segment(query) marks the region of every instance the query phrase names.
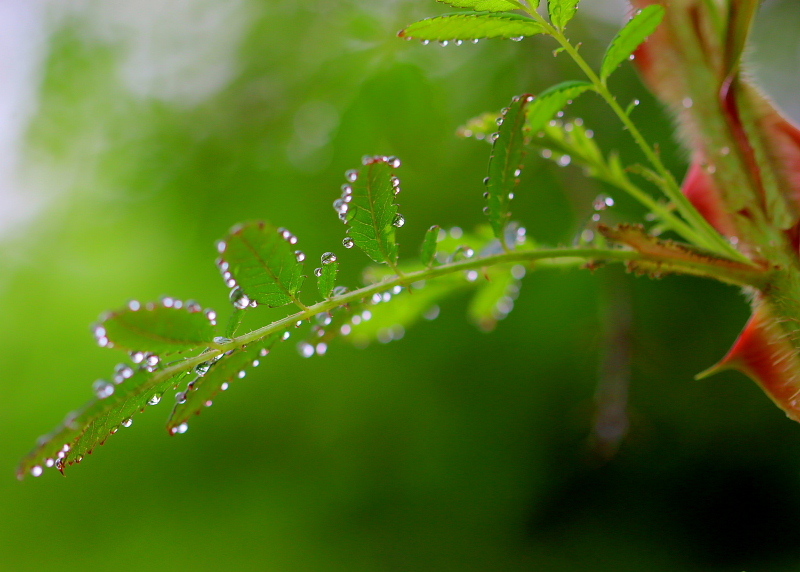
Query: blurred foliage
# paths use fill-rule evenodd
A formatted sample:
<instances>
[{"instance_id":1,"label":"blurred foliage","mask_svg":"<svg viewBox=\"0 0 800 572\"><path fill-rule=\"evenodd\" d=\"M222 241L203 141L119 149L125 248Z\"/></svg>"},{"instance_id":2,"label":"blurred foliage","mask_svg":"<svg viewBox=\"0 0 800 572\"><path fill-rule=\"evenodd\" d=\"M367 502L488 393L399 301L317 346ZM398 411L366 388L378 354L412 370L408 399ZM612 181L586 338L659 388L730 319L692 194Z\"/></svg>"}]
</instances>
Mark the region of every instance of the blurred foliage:
<instances>
[{"instance_id":1,"label":"blurred foliage","mask_svg":"<svg viewBox=\"0 0 800 572\"><path fill-rule=\"evenodd\" d=\"M95 346L88 326L101 312L133 298L150 300L166 294L221 309L229 302L214 263L214 243L237 221L263 217L296 233L310 260L331 249L339 256L340 283L358 285L366 256L340 247L345 229L331 208L346 170L357 166L363 154L394 154L403 160L403 191L398 198L407 223L398 234L401 254L414 251L432 223L471 229L484 221L481 196L489 150L485 143L453 136L465 119L506 105L511 95L542 90L577 73L545 38L441 48L396 39L401 26L447 7L416 1L217 2L197 0L165 6L143 2L86 2L45 19L50 32L35 112L25 133L23 170L26 189L49 199L38 219L0 244L3 400L0 428L7 444L1 457L0 569L106 570L123 562L128 569L345 570L796 570L800 552L800 427L784 419L752 383L731 372L697 384L691 376L721 357L747 317L747 305L733 288L677 276L654 282L625 276L618 268L583 272L540 271L525 278L514 311L487 336L466 319L466 298L445 303L437 320L417 325L400 341L359 350L336 342L323 357L301 360L289 343L275 349L262 366L217 399L184 436L167 437L164 425L168 404L149 410L63 479L54 472L18 484L13 466L66 412L90 398L92 381L108 372L118 357ZM573 170L530 157L515 199L515 212L539 243L572 243L591 214L591 200L605 189ZM615 457L602 462L589 446L600 365L609 351L608 338L630 342L630 428ZM678 174L686 168L665 115L625 65L611 80L621 101L642 100L633 115ZM572 105L603 146L635 159L637 153L594 97ZM581 51L597 60L615 28L578 16L570 34L586 39ZM627 336L612 337L614 308L628 298L634 315ZM788 1L765 4L765 25L797 17L798 7ZM640 211L621 196L606 217L631 219ZM261 323L274 317L273 310L258 308L250 320Z\"/></svg>"}]
</instances>

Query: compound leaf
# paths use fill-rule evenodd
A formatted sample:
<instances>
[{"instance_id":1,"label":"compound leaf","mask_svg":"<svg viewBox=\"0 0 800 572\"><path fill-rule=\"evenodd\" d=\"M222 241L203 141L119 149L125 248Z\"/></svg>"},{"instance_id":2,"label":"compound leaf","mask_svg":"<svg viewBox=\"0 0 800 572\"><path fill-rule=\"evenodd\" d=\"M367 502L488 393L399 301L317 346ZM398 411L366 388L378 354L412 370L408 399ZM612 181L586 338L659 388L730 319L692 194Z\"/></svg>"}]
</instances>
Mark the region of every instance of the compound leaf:
<instances>
[{"instance_id":1,"label":"compound leaf","mask_svg":"<svg viewBox=\"0 0 800 572\"><path fill-rule=\"evenodd\" d=\"M147 406L159 403L164 392L176 386L185 374L171 375L169 368L152 372L142 368L135 372L129 366L119 365L113 381L98 380L94 385L98 398L88 403L82 410L69 414L62 425L49 435L41 438L37 447L22 461L17 471L17 477L21 479L27 474L38 476L42 474L44 468L54 466L63 472L67 466L81 462L86 455L92 453L96 446L104 443L108 436L117 432L120 427L130 427L133 414L144 410Z\"/></svg>"},{"instance_id":2,"label":"compound leaf","mask_svg":"<svg viewBox=\"0 0 800 572\"><path fill-rule=\"evenodd\" d=\"M397 212L397 206L394 202L395 194L400 182L393 174L393 169L399 167L400 161L393 157L376 156L364 158L364 168L359 171L350 185L345 186L342 200L346 201L341 208L340 212L349 228L347 232L348 237L374 261L378 263L387 263L392 267L398 262L398 247L395 241L395 229L403 225L404 219Z\"/></svg>"},{"instance_id":3,"label":"compound leaf","mask_svg":"<svg viewBox=\"0 0 800 572\"><path fill-rule=\"evenodd\" d=\"M559 29L564 29L567 24L574 16L577 9L577 6L580 0L548 0L548 10L550 17L551 23Z\"/></svg>"},{"instance_id":4,"label":"compound leaf","mask_svg":"<svg viewBox=\"0 0 800 572\"><path fill-rule=\"evenodd\" d=\"M167 354L206 346L214 338L216 314L212 311L203 312L200 306L193 302L186 303L170 298L163 298L160 302L143 304L135 301L130 302L124 309L106 314L94 329L95 337L101 346L114 347L133 352L148 352L156 354Z\"/></svg>"},{"instance_id":5,"label":"compound leaf","mask_svg":"<svg viewBox=\"0 0 800 572\"><path fill-rule=\"evenodd\" d=\"M438 0L441 2L457 8L465 8L477 11L500 12L525 8L520 3L515 0ZM536 0L532 8L535 9L538 4L538 0Z\"/></svg>"},{"instance_id":6,"label":"compound leaf","mask_svg":"<svg viewBox=\"0 0 800 572\"><path fill-rule=\"evenodd\" d=\"M526 107L534 100L533 96L526 94L514 98L509 106L503 110L499 127L499 131L495 134L486 183L489 221L497 238L503 239L503 231L510 218L510 202L513 197L513 191L519 180L525 148L526 116Z\"/></svg>"},{"instance_id":7,"label":"compound leaf","mask_svg":"<svg viewBox=\"0 0 800 572\"><path fill-rule=\"evenodd\" d=\"M235 226L226 238L218 243L217 247L220 254L217 264L228 287L234 289L238 287L249 300L272 307L278 307L293 303L298 303L297 295L303 283L302 264L305 256L301 251L294 249L298 239L286 229L274 227L263 221L258 221Z\"/></svg>"},{"instance_id":8,"label":"compound leaf","mask_svg":"<svg viewBox=\"0 0 800 572\"><path fill-rule=\"evenodd\" d=\"M260 361L267 356L273 346L281 339L283 332L278 332L261 341L236 350L216 360L211 360L202 364L195 369L197 377L189 383L186 390L176 395L176 403L167 425L169 434L184 433L188 428L188 421L192 416L200 413L205 408L211 405L211 400L219 393L228 389L229 384L233 381L244 378L249 368L260 366Z\"/></svg>"},{"instance_id":9,"label":"compound leaf","mask_svg":"<svg viewBox=\"0 0 800 572\"><path fill-rule=\"evenodd\" d=\"M586 91L593 87L590 83L581 81L567 81L556 85L542 92L529 107L528 112L528 127L534 133L541 131L555 115L573 100Z\"/></svg>"},{"instance_id":10,"label":"compound leaf","mask_svg":"<svg viewBox=\"0 0 800 572\"><path fill-rule=\"evenodd\" d=\"M518 38L543 33L544 29L534 19L516 14L504 12L500 13L484 12L461 12L427 19L414 23L399 32L397 36L432 41L462 41L495 38Z\"/></svg>"},{"instance_id":11,"label":"compound leaf","mask_svg":"<svg viewBox=\"0 0 800 572\"><path fill-rule=\"evenodd\" d=\"M638 12L620 31L612 41L607 50L602 61L600 73L601 78L604 82L617 68L621 64L629 58L637 48L641 44L654 32L663 19L665 11L663 5L653 4Z\"/></svg>"}]
</instances>

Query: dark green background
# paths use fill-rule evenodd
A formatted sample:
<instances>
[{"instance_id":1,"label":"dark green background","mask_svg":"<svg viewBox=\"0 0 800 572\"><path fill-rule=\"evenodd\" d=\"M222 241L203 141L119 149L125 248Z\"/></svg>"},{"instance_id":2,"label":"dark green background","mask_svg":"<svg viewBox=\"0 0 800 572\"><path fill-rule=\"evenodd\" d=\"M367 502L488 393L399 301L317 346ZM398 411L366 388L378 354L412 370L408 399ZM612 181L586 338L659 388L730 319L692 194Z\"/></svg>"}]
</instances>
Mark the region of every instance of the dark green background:
<instances>
[{"instance_id":1,"label":"dark green background","mask_svg":"<svg viewBox=\"0 0 800 572\"><path fill-rule=\"evenodd\" d=\"M446 10L432 1L241 2L234 24L219 3L197 2L202 19L177 23L175 45L155 42L144 70L210 47L183 41L179 26L235 27L224 80L216 90L195 89L185 68L136 87L125 75L133 48L145 32L93 4L52 20L35 113L23 141L25 183L50 197L42 215L0 243L0 367L3 399L0 408L0 570L267 570L284 571L537 570L556 571L797 570L800 565L800 426L787 420L751 382L732 372L694 383L692 376L721 357L747 318L747 304L734 288L675 276L657 282L625 275L621 268L528 274L514 312L491 334L480 333L464 316L466 297L447 301L438 320L413 327L401 341L358 350L339 340L324 357L300 359L291 340L196 419L187 435L168 437L164 428L170 400L150 409L63 478L50 469L39 479L14 480L15 465L41 435L90 397L92 380L106 375L121 356L96 347L88 326L103 310L167 294L224 310L228 295L213 264L215 242L237 221L263 217L294 232L308 256L307 274L324 250L339 254L342 283L356 287L367 258L340 246L344 230L331 208L346 169L357 167L363 154L397 154L403 161L401 256L414 254L428 225L473 227L483 222L481 194L489 148L485 143L455 138L456 126L473 115L505 106L512 96L580 76L547 38L443 48L398 40L394 33L407 22ZM561 169L530 156L514 206L530 235L547 244L570 244L590 215L592 198L604 189L574 168ZM630 430L617 455L603 463L589 440L601 360L618 346L607 341L627 305L633 317L623 345L630 351ZM754 55L779 100L792 104L796 92L786 77L797 77L797 8L789 0L765 4ZM672 139L670 121L627 66L611 81L621 101L642 99L634 117L680 176L685 158ZM604 144L636 162L639 156L602 103L587 96L568 111L583 118ZM584 16L570 26L586 57L596 64L614 28ZM607 220L634 220L642 214L630 201L619 197ZM280 312L258 309L252 323L266 322ZM157 20L158 3L140 3ZM311 281L304 300L316 296Z\"/></svg>"}]
</instances>

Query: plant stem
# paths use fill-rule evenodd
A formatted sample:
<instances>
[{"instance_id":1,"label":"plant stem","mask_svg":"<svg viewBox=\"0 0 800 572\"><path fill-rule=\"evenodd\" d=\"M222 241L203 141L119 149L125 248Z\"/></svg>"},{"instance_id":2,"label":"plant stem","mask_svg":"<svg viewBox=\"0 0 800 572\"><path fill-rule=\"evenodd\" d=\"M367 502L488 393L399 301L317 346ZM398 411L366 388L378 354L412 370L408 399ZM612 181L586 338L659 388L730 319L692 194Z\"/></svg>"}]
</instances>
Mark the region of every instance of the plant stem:
<instances>
[{"instance_id":1,"label":"plant stem","mask_svg":"<svg viewBox=\"0 0 800 572\"><path fill-rule=\"evenodd\" d=\"M694 207L682 192L671 172L665 167L658 154L647 141L627 114L617 102L606 85L582 57L561 31L554 27L535 11L528 12L561 46L579 67L593 85L594 90L602 97L629 132L637 145L662 179L663 183L659 186L669 200L675 204L678 210L687 220L692 230L685 238L696 244L733 259L751 265L755 264L730 244Z\"/></svg>"}]
</instances>

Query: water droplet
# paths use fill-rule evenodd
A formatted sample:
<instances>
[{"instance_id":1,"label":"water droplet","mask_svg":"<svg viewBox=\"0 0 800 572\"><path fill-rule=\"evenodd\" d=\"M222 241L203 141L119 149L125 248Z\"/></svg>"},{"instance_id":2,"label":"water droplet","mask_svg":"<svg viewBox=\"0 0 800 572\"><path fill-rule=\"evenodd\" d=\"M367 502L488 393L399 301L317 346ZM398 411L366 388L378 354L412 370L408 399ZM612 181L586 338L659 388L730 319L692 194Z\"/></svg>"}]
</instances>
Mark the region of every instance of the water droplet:
<instances>
[{"instance_id":1,"label":"water droplet","mask_svg":"<svg viewBox=\"0 0 800 572\"><path fill-rule=\"evenodd\" d=\"M470 41L474 44L478 44L479 40L480 39L475 38Z\"/></svg>"},{"instance_id":2,"label":"water droplet","mask_svg":"<svg viewBox=\"0 0 800 572\"><path fill-rule=\"evenodd\" d=\"M490 210L488 206L484 206L482 210L484 214L488 215L490 214Z\"/></svg>"},{"instance_id":3,"label":"water droplet","mask_svg":"<svg viewBox=\"0 0 800 572\"><path fill-rule=\"evenodd\" d=\"M348 324L343 324L340 329L340 333L344 336L346 336L350 334L352 330L351 326Z\"/></svg>"},{"instance_id":4,"label":"water droplet","mask_svg":"<svg viewBox=\"0 0 800 572\"><path fill-rule=\"evenodd\" d=\"M343 212L347 212L348 207L349 208L343 199L340 198L333 201L332 205L335 211L340 214Z\"/></svg>"},{"instance_id":5,"label":"water droplet","mask_svg":"<svg viewBox=\"0 0 800 572\"><path fill-rule=\"evenodd\" d=\"M541 152L541 156L545 159L550 159L552 156L552 151L549 149L543 149Z\"/></svg>"},{"instance_id":6,"label":"water droplet","mask_svg":"<svg viewBox=\"0 0 800 572\"><path fill-rule=\"evenodd\" d=\"M558 165L564 167L568 166L571 162L571 157L568 155L562 155L558 160Z\"/></svg>"},{"instance_id":7,"label":"water droplet","mask_svg":"<svg viewBox=\"0 0 800 572\"><path fill-rule=\"evenodd\" d=\"M298 353L305 358L309 358L313 356L315 352L315 348L310 344L306 342L300 342L297 346Z\"/></svg>"},{"instance_id":8,"label":"water droplet","mask_svg":"<svg viewBox=\"0 0 800 572\"><path fill-rule=\"evenodd\" d=\"M163 307L170 308L174 306L175 302L174 298L168 297L162 297L161 299L161 303Z\"/></svg>"},{"instance_id":9,"label":"water droplet","mask_svg":"<svg viewBox=\"0 0 800 572\"><path fill-rule=\"evenodd\" d=\"M219 336L213 338L213 341L215 344L222 345L232 342L230 338Z\"/></svg>"},{"instance_id":10,"label":"water droplet","mask_svg":"<svg viewBox=\"0 0 800 572\"><path fill-rule=\"evenodd\" d=\"M115 365L113 381L117 384L122 383L126 379L128 379L133 376L135 372L129 365L122 363Z\"/></svg>"},{"instance_id":11,"label":"water droplet","mask_svg":"<svg viewBox=\"0 0 800 572\"><path fill-rule=\"evenodd\" d=\"M346 180L351 183L357 181L359 175L358 170L352 169L347 171L346 170L345 176Z\"/></svg>"},{"instance_id":12,"label":"water droplet","mask_svg":"<svg viewBox=\"0 0 800 572\"><path fill-rule=\"evenodd\" d=\"M304 261L306 257L304 253L302 251L298 250L294 252L297 262L302 262Z\"/></svg>"},{"instance_id":13,"label":"water droplet","mask_svg":"<svg viewBox=\"0 0 800 572\"><path fill-rule=\"evenodd\" d=\"M690 108L693 106L693 102L692 98L688 97L687 97L682 100L682 104L684 108Z\"/></svg>"},{"instance_id":14,"label":"water droplet","mask_svg":"<svg viewBox=\"0 0 800 572\"><path fill-rule=\"evenodd\" d=\"M327 348L328 348L327 344L323 342L321 342L317 344L315 348L316 354L321 356L326 354L325 353L327 352Z\"/></svg>"},{"instance_id":15,"label":"water droplet","mask_svg":"<svg viewBox=\"0 0 800 572\"><path fill-rule=\"evenodd\" d=\"M240 379L244 379L242 378L246 377L246 371L244 370L242 370L238 372L237 377Z\"/></svg>"},{"instance_id":16,"label":"water droplet","mask_svg":"<svg viewBox=\"0 0 800 572\"><path fill-rule=\"evenodd\" d=\"M240 287L235 287L230 293L229 297L234 307L241 310L246 308L250 305L251 301L250 299Z\"/></svg>"},{"instance_id":17,"label":"water droplet","mask_svg":"<svg viewBox=\"0 0 800 572\"><path fill-rule=\"evenodd\" d=\"M178 392L175 397L178 404L184 404L187 400L186 393L184 392Z\"/></svg>"},{"instance_id":18,"label":"water droplet","mask_svg":"<svg viewBox=\"0 0 800 572\"><path fill-rule=\"evenodd\" d=\"M322 268L318 267L319 268L315 268L313 272L316 277L321 277L323 272Z\"/></svg>"},{"instance_id":19,"label":"water droplet","mask_svg":"<svg viewBox=\"0 0 800 572\"><path fill-rule=\"evenodd\" d=\"M45 466L49 468L53 467L55 463L55 460L52 458L47 458L45 461ZM112 431L113 433L113 428Z\"/></svg>"},{"instance_id":20,"label":"water droplet","mask_svg":"<svg viewBox=\"0 0 800 572\"><path fill-rule=\"evenodd\" d=\"M450 236L454 239L458 240L459 239L463 236L463 231L460 227L456 226L453 226L449 231Z\"/></svg>"},{"instance_id":21,"label":"water droplet","mask_svg":"<svg viewBox=\"0 0 800 572\"><path fill-rule=\"evenodd\" d=\"M496 119L496 123L498 126L502 126L504 121L503 117L499 117Z\"/></svg>"},{"instance_id":22,"label":"water droplet","mask_svg":"<svg viewBox=\"0 0 800 572\"><path fill-rule=\"evenodd\" d=\"M399 213L395 215L393 220L392 225L398 228L402 227L405 223L405 218Z\"/></svg>"},{"instance_id":23,"label":"water droplet","mask_svg":"<svg viewBox=\"0 0 800 572\"><path fill-rule=\"evenodd\" d=\"M218 253L223 253L226 251L227 245L224 241L218 241L216 245Z\"/></svg>"},{"instance_id":24,"label":"water droplet","mask_svg":"<svg viewBox=\"0 0 800 572\"><path fill-rule=\"evenodd\" d=\"M288 340L289 339L291 334L290 333L289 331L285 331L282 335L281 339L284 341Z\"/></svg>"},{"instance_id":25,"label":"water droplet","mask_svg":"<svg viewBox=\"0 0 800 572\"><path fill-rule=\"evenodd\" d=\"M509 200L513 200L515 195L513 194L515 193L510 193L507 195Z\"/></svg>"},{"instance_id":26,"label":"water droplet","mask_svg":"<svg viewBox=\"0 0 800 572\"><path fill-rule=\"evenodd\" d=\"M592 204L595 211L603 211L610 207L612 207L615 203L613 198L609 196L604 194L599 194L594 200Z\"/></svg>"},{"instance_id":27,"label":"water droplet","mask_svg":"<svg viewBox=\"0 0 800 572\"><path fill-rule=\"evenodd\" d=\"M342 241L342 245L346 248L349 249L353 247L354 246L354 242L352 238L348 236L349 237L345 237Z\"/></svg>"},{"instance_id":28,"label":"water droplet","mask_svg":"<svg viewBox=\"0 0 800 572\"><path fill-rule=\"evenodd\" d=\"M139 364L143 362L145 358L145 356L144 352L137 351L133 351L129 354L134 364Z\"/></svg>"},{"instance_id":29,"label":"water droplet","mask_svg":"<svg viewBox=\"0 0 800 572\"><path fill-rule=\"evenodd\" d=\"M445 47L450 43L446 40L443 40L438 42L441 47Z\"/></svg>"},{"instance_id":30,"label":"water droplet","mask_svg":"<svg viewBox=\"0 0 800 572\"><path fill-rule=\"evenodd\" d=\"M514 171L514 177L519 177L522 173L522 169L520 168L519 168Z\"/></svg>"},{"instance_id":31,"label":"water droplet","mask_svg":"<svg viewBox=\"0 0 800 572\"><path fill-rule=\"evenodd\" d=\"M512 267L511 272L512 275L515 279L520 280L525 277L526 273L526 268L522 265L519 264Z\"/></svg>"},{"instance_id":32,"label":"water droplet","mask_svg":"<svg viewBox=\"0 0 800 572\"><path fill-rule=\"evenodd\" d=\"M212 325L216 325L216 319L217 315L215 311L209 309L205 311L205 314L208 319L211 323Z\"/></svg>"},{"instance_id":33,"label":"water droplet","mask_svg":"<svg viewBox=\"0 0 800 572\"><path fill-rule=\"evenodd\" d=\"M202 309L202 308L199 303L193 300L187 300L186 303L186 310L190 313L199 313Z\"/></svg>"},{"instance_id":34,"label":"water droplet","mask_svg":"<svg viewBox=\"0 0 800 572\"><path fill-rule=\"evenodd\" d=\"M522 41L524 37L522 36L514 36L516 37L511 37L510 40L517 42L518 42Z\"/></svg>"},{"instance_id":35,"label":"water droplet","mask_svg":"<svg viewBox=\"0 0 800 572\"><path fill-rule=\"evenodd\" d=\"M496 142L500 137L500 133L498 132L494 132L489 136L489 140L492 142Z\"/></svg>"},{"instance_id":36,"label":"water droplet","mask_svg":"<svg viewBox=\"0 0 800 572\"><path fill-rule=\"evenodd\" d=\"M556 115L556 117L560 118L564 117L564 112L562 111L558 111Z\"/></svg>"},{"instance_id":37,"label":"water droplet","mask_svg":"<svg viewBox=\"0 0 800 572\"><path fill-rule=\"evenodd\" d=\"M132 311L138 311L141 307L141 305L139 301L135 300L131 300L128 304L128 308Z\"/></svg>"},{"instance_id":38,"label":"water droplet","mask_svg":"<svg viewBox=\"0 0 800 572\"><path fill-rule=\"evenodd\" d=\"M392 298L392 296L391 292L384 292L382 295L382 301L385 303L389 302Z\"/></svg>"},{"instance_id":39,"label":"water droplet","mask_svg":"<svg viewBox=\"0 0 800 572\"><path fill-rule=\"evenodd\" d=\"M160 362L160 358L159 356L155 354L149 353L150 354L146 354L145 360L145 364L150 367L156 367Z\"/></svg>"},{"instance_id":40,"label":"water droplet","mask_svg":"<svg viewBox=\"0 0 800 572\"><path fill-rule=\"evenodd\" d=\"M221 391L225 391L228 390L229 386L229 383L227 382L223 382L220 387Z\"/></svg>"},{"instance_id":41,"label":"water droplet","mask_svg":"<svg viewBox=\"0 0 800 572\"><path fill-rule=\"evenodd\" d=\"M98 399L104 399L113 395L115 389L114 384L106 380L102 379L99 379L93 383L93 390L95 394Z\"/></svg>"},{"instance_id":42,"label":"water droplet","mask_svg":"<svg viewBox=\"0 0 800 572\"><path fill-rule=\"evenodd\" d=\"M631 61L635 60L635 54L631 54L628 58L630 62Z\"/></svg>"},{"instance_id":43,"label":"water droplet","mask_svg":"<svg viewBox=\"0 0 800 572\"><path fill-rule=\"evenodd\" d=\"M345 184L341 186L341 199L344 201L346 197L350 196L353 192L353 188L350 184Z\"/></svg>"},{"instance_id":44,"label":"water droplet","mask_svg":"<svg viewBox=\"0 0 800 572\"><path fill-rule=\"evenodd\" d=\"M454 41L454 45L459 46L461 46L463 42L463 41L459 39Z\"/></svg>"},{"instance_id":45,"label":"water droplet","mask_svg":"<svg viewBox=\"0 0 800 572\"><path fill-rule=\"evenodd\" d=\"M726 146L725 146L720 149L720 153L722 156L726 156L730 154L730 148Z\"/></svg>"},{"instance_id":46,"label":"water droplet","mask_svg":"<svg viewBox=\"0 0 800 572\"><path fill-rule=\"evenodd\" d=\"M212 364L209 362L204 362L197 365L194 370L196 374L200 377L202 377L206 375L210 369Z\"/></svg>"},{"instance_id":47,"label":"water droplet","mask_svg":"<svg viewBox=\"0 0 800 572\"><path fill-rule=\"evenodd\" d=\"M189 427L188 423L184 422L179 425L175 427L174 428L175 433L179 434L183 434L187 432Z\"/></svg>"},{"instance_id":48,"label":"water droplet","mask_svg":"<svg viewBox=\"0 0 800 572\"><path fill-rule=\"evenodd\" d=\"M33 477L38 477L42 475L43 471L42 467L38 465L34 465L36 466L31 467L30 472Z\"/></svg>"},{"instance_id":49,"label":"water droplet","mask_svg":"<svg viewBox=\"0 0 800 572\"><path fill-rule=\"evenodd\" d=\"M426 39L421 41L421 44L425 46L429 45L430 41Z\"/></svg>"},{"instance_id":50,"label":"water droplet","mask_svg":"<svg viewBox=\"0 0 800 572\"><path fill-rule=\"evenodd\" d=\"M470 270L466 272L466 277L467 281L472 282L476 281L477 280L479 275L477 270Z\"/></svg>"},{"instance_id":51,"label":"water droplet","mask_svg":"<svg viewBox=\"0 0 800 572\"><path fill-rule=\"evenodd\" d=\"M398 169L401 165L401 163L400 159L394 156L391 156L386 158L386 162L394 169Z\"/></svg>"},{"instance_id":52,"label":"water droplet","mask_svg":"<svg viewBox=\"0 0 800 572\"><path fill-rule=\"evenodd\" d=\"M131 426L133 422L134 421L130 418L124 419L121 423L122 426L127 428Z\"/></svg>"},{"instance_id":53,"label":"water droplet","mask_svg":"<svg viewBox=\"0 0 800 572\"><path fill-rule=\"evenodd\" d=\"M153 405L157 405L161 400L162 395L159 393L155 393L148 399L147 404L153 406Z\"/></svg>"},{"instance_id":54,"label":"water droplet","mask_svg":"<svg viewBox=\"0 0 800 572\"><path fill-rule=\"evenodd\" d=\"M483 183L484 185L488 185L490 181L490 176L489 178L488 176L483 179Z\"/></svg>"},{"instance_id":55,"label":"water droplet","mask_svg":"<svg viewBox=\"0 0 800 572\"><path fill-rule=\"evenodd\" d=\"M333 290L333 296L340 296L345 294L348 292L348 288L345 286L336 286Z\"/></svg>"},{"instance_id":56,"label":"water droplet","mask_svg":"<svg viewBox=\"0 0 800 572\"><path fill-rule=\"evenodd\" d=\"M368 310L364 310L361 315L362 319L364 322L369 321L372 317L372 312Z\"/></svg>"}]
</instances>

